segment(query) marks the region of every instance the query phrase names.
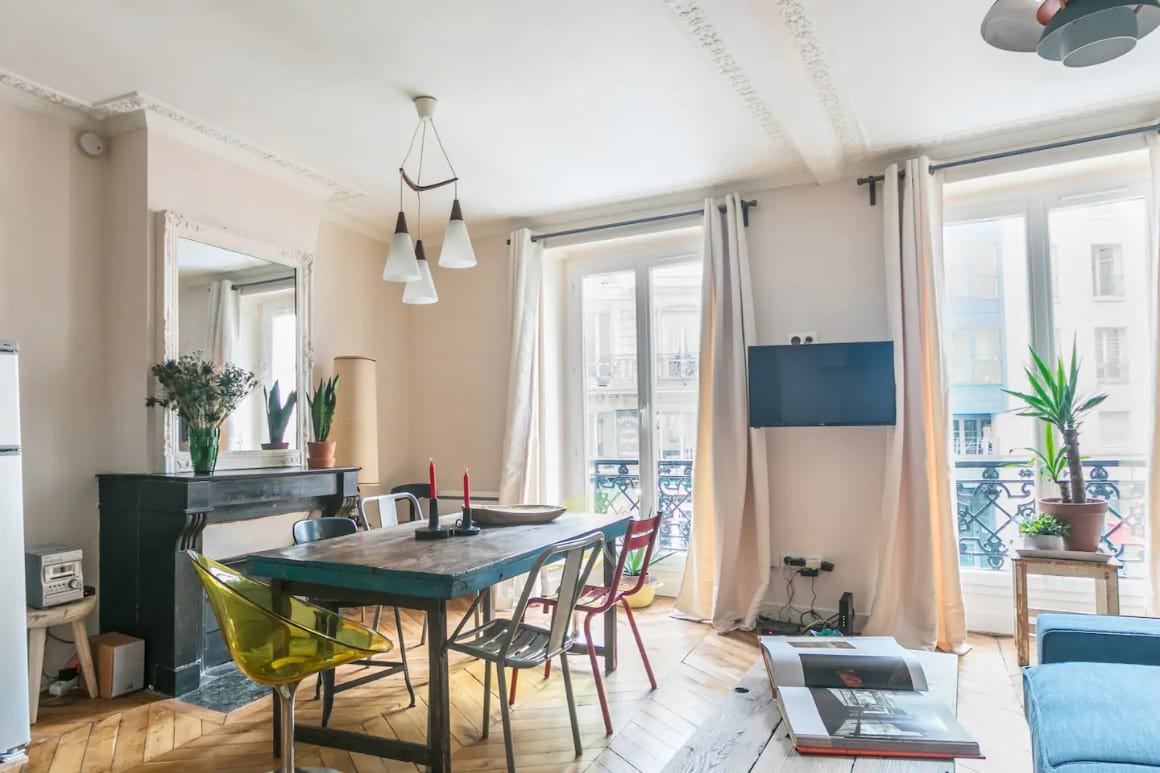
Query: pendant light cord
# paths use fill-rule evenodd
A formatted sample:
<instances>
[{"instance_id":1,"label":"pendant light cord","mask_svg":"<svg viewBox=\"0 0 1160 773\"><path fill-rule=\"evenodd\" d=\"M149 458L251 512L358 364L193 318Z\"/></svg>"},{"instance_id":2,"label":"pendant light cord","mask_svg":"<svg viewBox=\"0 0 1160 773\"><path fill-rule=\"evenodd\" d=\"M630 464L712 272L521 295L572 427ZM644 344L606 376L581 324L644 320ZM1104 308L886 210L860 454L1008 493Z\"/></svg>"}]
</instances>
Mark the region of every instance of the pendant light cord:
<instances>
[{"instance_id":1,"label":"pendant light cord","mask_svg":"<svg viewBox=\"0 0 1160 773\"><path fill-rule=\"evenodd\" d=\"M453 178L458 178L457 174L446 150L443 144L437 128L432 119L431 124L432 129L441 152L445 160ZM454 198L458 199L458 184L456 179L454 186Z\"/></svg>"},{"instance_id":2,"label":"pendant light cord","mask_svg":"<svg viewBox=\"0 0 1160 773\"><path fill-rule=\"evenodd\" d=\"M418 135L423 123L421 118L413 133L407 151L400 165L400 169L404 169L413 151L415 140ZM403 208L403 177L400 171L399 180L399 198L400 212Z\"/></svg>"}]
</instances>

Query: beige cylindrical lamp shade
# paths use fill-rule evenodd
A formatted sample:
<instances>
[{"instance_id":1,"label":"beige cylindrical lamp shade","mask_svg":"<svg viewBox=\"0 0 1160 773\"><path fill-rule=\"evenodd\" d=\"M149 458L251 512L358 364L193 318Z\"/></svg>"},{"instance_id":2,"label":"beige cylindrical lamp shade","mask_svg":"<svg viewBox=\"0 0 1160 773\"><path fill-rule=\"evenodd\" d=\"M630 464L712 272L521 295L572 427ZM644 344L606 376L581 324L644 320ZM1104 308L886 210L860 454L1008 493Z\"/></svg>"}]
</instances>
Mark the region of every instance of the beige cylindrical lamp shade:
<instances>
[{"instance_id":1,"label":"beige cylindrical lamp shade","mask_svg":"<svg viewBox=\"0 0 1160 773\"><path fill-rule=\"evenodd\" d=\"M379 479L376 361L370 358L357 356L341 356L334 359L334 374L340 377L335 413L330 438L336 441L336 466L360 467L357 480L360 485L378 485Z\"/></svg>"}]
</instances>

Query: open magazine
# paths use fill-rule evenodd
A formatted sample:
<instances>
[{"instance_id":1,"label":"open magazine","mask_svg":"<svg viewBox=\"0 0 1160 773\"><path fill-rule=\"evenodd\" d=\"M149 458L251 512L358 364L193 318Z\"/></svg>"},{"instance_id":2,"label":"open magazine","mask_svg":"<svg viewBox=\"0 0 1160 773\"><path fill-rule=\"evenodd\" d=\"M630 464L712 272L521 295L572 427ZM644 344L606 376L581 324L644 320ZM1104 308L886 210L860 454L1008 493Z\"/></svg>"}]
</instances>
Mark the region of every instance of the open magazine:
<instances>
[{"instance_id":1,"label":"open magazine","mask_svg":"<svg viewBox=\"0 0 1160 773\"><path fill-rule=\"evenodd\" d=\"M926 678L918 658L889 637L761 637L762 650L775 698L793 744L800 753L945 758L982 756L977 742L960 725L949 708L929 693Z\"/></svg>"}]
</instances>

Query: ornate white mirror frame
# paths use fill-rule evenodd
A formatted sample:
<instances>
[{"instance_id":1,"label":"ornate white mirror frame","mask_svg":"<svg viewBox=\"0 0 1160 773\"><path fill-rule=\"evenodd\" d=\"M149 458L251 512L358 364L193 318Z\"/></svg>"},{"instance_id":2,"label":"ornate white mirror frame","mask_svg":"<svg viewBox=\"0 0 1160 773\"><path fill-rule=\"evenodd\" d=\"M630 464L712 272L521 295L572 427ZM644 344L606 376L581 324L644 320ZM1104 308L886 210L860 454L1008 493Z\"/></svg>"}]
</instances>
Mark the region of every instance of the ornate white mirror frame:
<instances>
[{"instance_id":1,"label":"ornate white mirror frame","mask_svg":"<svg viewBox=\"0 0 1160 773\"><path fill-rule=\"evenodd\" d=\"M158 285L157 307L161 317L156 344L156 362L179 356L179 312L178 241L183 238L240 253L295 269L295 292L297 331L297 389L301 397L296 415L296 448L283 450L261 450L221 451L217 463L217 470L303 466L305 458L305 445L308 438L308 414L305 397L312 376L313 358L310 333L313 253L276 247L238 234L225 228L193 221L173 210L157 212L155 223ZM159 452L158 467L168 473L192 471L189 453L180 449L178 417L171 411L165 411L163 420L154 421L154 446ZM150 391L156 387L155 380L150 378Z\"/></svg>"}]
</instances>

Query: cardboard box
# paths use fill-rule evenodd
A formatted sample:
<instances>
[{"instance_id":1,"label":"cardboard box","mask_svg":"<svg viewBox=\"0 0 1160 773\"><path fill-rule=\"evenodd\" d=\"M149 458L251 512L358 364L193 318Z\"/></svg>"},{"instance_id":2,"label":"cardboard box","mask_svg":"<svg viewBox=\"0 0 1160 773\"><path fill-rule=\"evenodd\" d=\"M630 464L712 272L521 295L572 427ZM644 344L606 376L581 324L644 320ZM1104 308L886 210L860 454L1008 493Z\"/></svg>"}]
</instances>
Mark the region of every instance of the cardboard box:
<instances>
[{"instance_id":1,"label":"cardboard box","mask_svg":"<svg viewBox=\"0 0 1160 773\"><path fill-rule=\"evenodd\" d=\"M100 698L115 697L144 688L144 664L145 644L142 639L115 632L108 632L90 637L90 644L96 672Z\"/></svg>"}]
</instances>

